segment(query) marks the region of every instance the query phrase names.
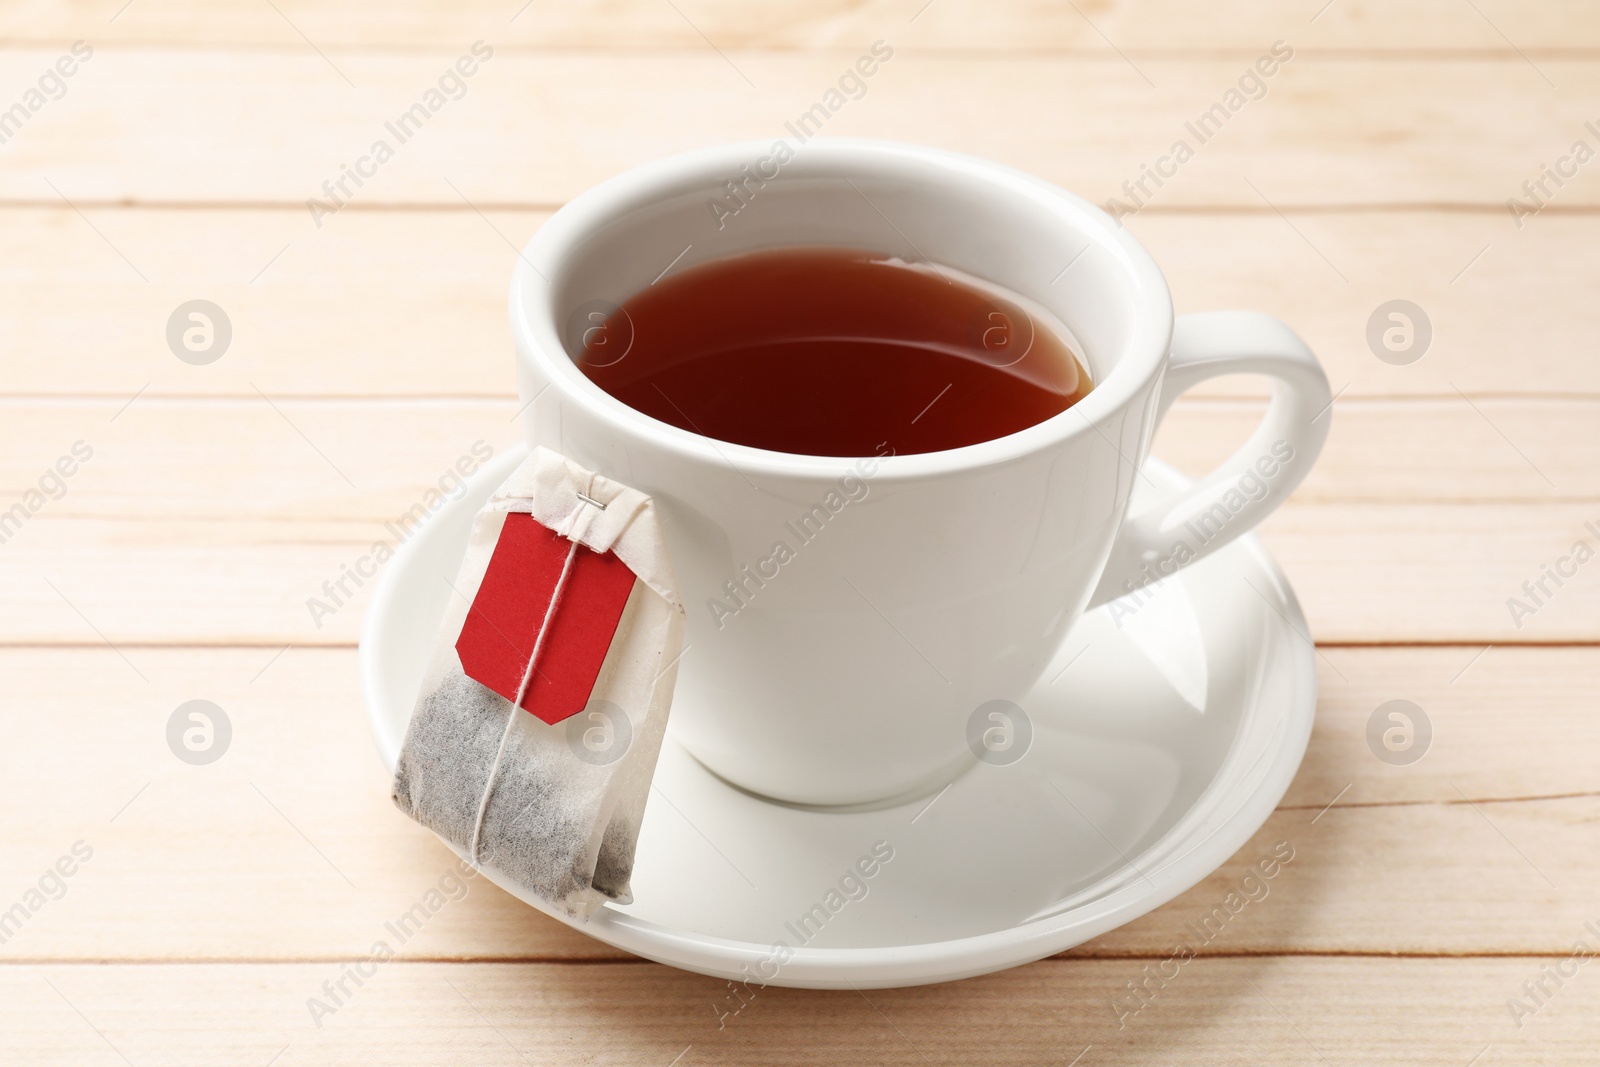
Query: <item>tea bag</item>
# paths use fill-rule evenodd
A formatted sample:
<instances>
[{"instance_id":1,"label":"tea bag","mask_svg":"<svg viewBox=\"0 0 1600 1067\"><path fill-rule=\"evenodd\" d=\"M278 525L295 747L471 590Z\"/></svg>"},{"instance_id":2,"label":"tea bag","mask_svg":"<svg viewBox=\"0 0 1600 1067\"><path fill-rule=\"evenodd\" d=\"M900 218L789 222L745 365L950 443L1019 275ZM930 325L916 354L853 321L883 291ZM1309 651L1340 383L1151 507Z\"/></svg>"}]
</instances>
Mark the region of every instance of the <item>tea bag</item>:
<instances>
[{"instance_id":1,"label":"tea bag","mask_svg":"<svg viewBox=\"0 0 1600 1067\"><path fill-rule=\"evenodd\" d=\"M630 879L637 836L670 708L685 617L652 499L537 447L479 511L397 765L392 796L400 809L438 834L474 863L507 875L557 914L584 920L607 900L631 903Z\"/></svg>"}]
</instances>

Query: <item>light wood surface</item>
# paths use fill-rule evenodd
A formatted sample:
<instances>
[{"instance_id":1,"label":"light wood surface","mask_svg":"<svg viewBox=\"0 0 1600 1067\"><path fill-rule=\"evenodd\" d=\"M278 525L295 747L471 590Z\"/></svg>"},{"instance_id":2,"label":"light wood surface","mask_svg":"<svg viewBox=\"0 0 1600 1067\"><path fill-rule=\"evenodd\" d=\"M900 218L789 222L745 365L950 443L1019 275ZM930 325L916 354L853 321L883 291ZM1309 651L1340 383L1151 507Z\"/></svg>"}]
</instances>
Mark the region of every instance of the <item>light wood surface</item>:
<instances>
[{"instance_id":1,"label":"light wood surface","mask_svg":"<svg viewBox=\"0 0 1600 1067\"><path fill-rule=\"evenodd\" d=\"M1563 1064L1589 1062L1600 1034L1600 970L1549 980L1599 921L1600 568L1584 568L1533 615L1516 620L1505 603L1600 520L1600 390L1594 369L1600 190L1589 163L1519 227L1505 203L1582 139L1600 148L1600 18L1577 0L1147 2L592 0L574 4L150 0L22 1L0 11L0 112L79 38L95 53L0 149L0 510L18 500L80 440L94 455L0 547L0 909L80 840L94 850L65 893L0 946L0 1062L24 1064L624 1063ZM563 200L623 168L685 147L734 138L774 139L876 39L897 51L827 132L922 141L1008 161L1104 202L1279 39L1297 54L1140 212L1124 220L1166 270L1179 311L1251 306L1282 316L1315 347L1340 395L1320 466L1262 534L1294 583L1320 647L1318 722L1302 769L1276 813L1235 858L1168 906L1059 957L966 983L865 994L769 991L718 1028L722 983L632 959L477 885L320 1028L305 1004L443 869L444 847L393 811L360 706L354 646L369 589L317 627L304 603L480 439L500 451L518 438L504 299L515 250ZM478 39L496 50L469 85L338 214L315 226L304 203ZM1269 895L1135 1015L1119 1019L1111 1003L1276 841L1297 850ZM1196 474L1230 451L1262 409L1256 383L1219 381L1180 402L1155 452ZM162 731L175 705L199 696L228 708L236 741L217 765L194 769L171 758ZM200 296L228 309L236 340L214 366L180 364L163 340L171 309ZM1391 768L1366 748L1368 715L1396 697L1425 707L1436 735L1421 763ZM1435 329L1430 351L1408 367L1381 363L1365 340L1369 314L1395 297L1420 303ZM1543 979L1539 1011L1518 1021L1506 1003Z\"/></svg>"},{"instance_id":2,"label":"light wood surface","mask_svg":"<svg viewBox=\"0 0 1600 1067\"><path fill-rule=\"evenodd\" d=\"M316 230L299 204L249 209L86 209L86 216L149 275L142 281L71 208L10 206L0 197L0 339L8 348L54 354L7 368L7 393L105 397L119 405L146 386L151 397L208 395L294 397L514 397L504 296L516 252L548 215L547 211L486 209L483 218L460 203L399 211L351 208ZM1475 397L1597 397L1600 389L1571 371L1591 350L1592 249L1600 242L1600 214L1561 213L1559 201L1518 232L1501 204L1470 211L1351 208L1275 213L1194 209L1147 212L1124 218L1167 275L1179 313L1231 307L1259 308L1292 322L1318 354L1342 399L1436 397L1462 404L1457 389ZM227 308L237 331L228 359L203 368L173 361L161 338L167 309L202 292ZM1363 332L1372 308L1398 297L1424 306L1436 336L1428 355L1410 366L1390 366L1372 357ZM1195 395L1252 396L1253 383L1228 379L1205 386ZM1344 284L1296 233L1297 227L1351 279Z\"/></svg>"},{"instance_id":3,"label":"light wood surface","mask_svg":"<svg viewBox=\"0 0 1600 1067\"><path fill-rule=\"evenodd\" d=\"M1093 52L1167 50L1185 54L1217 50L1248 50L1292 30L1321 50L1361 50L1375 54L1467 51L1490 55L1579 52L1600 47L1600 32L1586 22L1583 0L1476 0L1472 7L1441 0L1416 0L1399 8L1373 0L1344 0L1324 8L1320 2L1227 0L1210 6L1202 19L1182 0L1094 0L1065 6L1045 0L1000 0L982 5L906 0L779 0L754 17L739 0L677 0L671 5L593 0L557 5L527 5L524 0L467 0L447 5L410 0L373 8L362 5L323 5L311 0L277 0L267 8L244 0L139 0L138 18L118 16L127 0L87 0L64 8L47 0L18 0L4 17L7 40L51 43L89 36L116 41L205 45L240 43L304 47L308 38L325 47L355 50L427 47L492 31L519 46L603 49L702 50L708 40L718 46L780 50L852 46L896 29L923 47L956 50L1014 49Z\"/></svg>"},{"instance_id":4,"label":"light wood surface","mask_svg":"<svg viewBox=\"0 0 1600 1067\"><path fill-rule=\"evenodd\" d=\"M1509 1051L1480 1037L1508 992L1537 974L1541 959L1354 959L1323 957L1252 957L1195 960L1120 1030L1106 994L1141 976L1140 961L1049 961L954 986L867 992L764 991L719 1030L713 1004L728 993L723 983L646 964L389 964L317 1030L304 1004L341 973L336 963L130 965L114 968L27 964L0 973L0 1011L13 1049L24 1062L159 1062L180 1065L295 1063L521 1063L685 1064L946 1063L1016 1064L1105 1062L1142 1065L1401 1063L1451 1067ZM1516 1062L1540 1065L1583 1063L1592 1052L1592 1019L1600 1004L1592 983L1575 983L1524 1026Z\"/></svg>"},{"instance_id":5,"label":"light wood surface","mask_svg":"<svg viewBox=\"0 0 1600 1067\"><path fill-rule=\"evenodd\" d=\"M351 206L316 227L303 204L386 134L384 125L415 103L478 38L444 40L425 50L359 50L334 56L313 50L104 45L8 146L0 201L59 205L59 195L83 208L121 204L284 205L282 240L328 232L347 214L405 205L552 206L621 169L710 141L774 141L879 38L894 47L894 26L851 47L816 50L652 50L620 58L590 49L498 52L351 197ZM1511 228L1503 201L1583 135L1600 81L1594 62L1562 55L1528 62L1517 55L1404 59L1341 54L1296 56L1265 82L1265 96L1247 104L1195 152L1152 200L1153 210L1229 207L1254 212L1329 205L1474 207ZM825 126L827 135L896 137L975 152L1029 170L1101 202L1161 155L1284 35L1278 32L1241 54L1128 57L1106 49L1085 56L1006 51L970 56L903 46ZM21 45L9 52L15 93L58 58L60 48ZM1286 229L1282 240L1319 282L1339 282L1337 273ZM1600 205L1593 182L1573 181L1553 201L1563 211ZM143 252L157 269L184 249L137 247L129 238L123 251L137 267ZM126 236L119 221L104 228L115 244ZM1495 129L1495 151L1484 151L1484 128ZM1466 246L1448 278L1477 251Z\"/></svg>"}]
</instances>

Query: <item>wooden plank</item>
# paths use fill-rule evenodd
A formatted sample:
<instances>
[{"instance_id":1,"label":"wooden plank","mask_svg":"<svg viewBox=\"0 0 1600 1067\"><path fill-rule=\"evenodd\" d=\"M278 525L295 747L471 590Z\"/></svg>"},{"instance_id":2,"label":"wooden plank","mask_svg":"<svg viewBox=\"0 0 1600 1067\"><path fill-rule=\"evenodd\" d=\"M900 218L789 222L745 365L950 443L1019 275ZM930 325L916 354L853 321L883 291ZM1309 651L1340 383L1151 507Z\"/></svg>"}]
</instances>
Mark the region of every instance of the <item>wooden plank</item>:
<instances>
[{"instance_id":1,"label":"wooden plank","mask_svg":"<svg viewBox=\"0 0 1600 1067\"><path fill-rule=\"evenodd\" d=\"M1600 637L1595 597L1600 594L1600 575L1581 569L1559 586L1545 575L1545 567L1573 568L1576 543L1586 541L1592 553L1597 543L1587 524L1600 524L1594 505L1464 505L1401 506L1336 504L1285 507L1263 526L1265 541L1285 569L1308 616L1312 635L1329 642L1588 642ZM1529 584L1541 582L1541 592L1528 593Z\"/></svg>"},{"instance_id":2,"label":"wooden plank","mask_svg":"<svg viewBox=\"0 0 1600 1067\"><path fill-rule=\"evenodd\" d=\"M17 819L19 834L2 859L5 886L27 886L79 839L95 851L64 896L0 948L0 957L55 955L65 945L79 958L315 958L362 952L446 874L454 859L437 839L396 811L363 715L352 650L162 650L126 649L146 681L113 652L11 652L2 657L7 678L38 696L25 704L50 713L7 718L28 740L1 753L0 809ZM487 884L477 883L466 898L435 915L412 946L430 955L587 957L617 953L538 914ZM205 698L224 708L233 737L221 760L198 768L179 761L168 748L166 723L180 703ZM74 737L106 748L92 758L73 758Z\"/></svg>"},{"instance_id":3,"label":"wooden plank","mask_svg":"<svg viewBox=\"0 0 1600 1067\"><path fill-rule=\"evenodd\" d=\"M56 518L43 509L0 551L0 596L11 610L0 616L0 643L92 643L104 638L119 644L348 644L356 639L373 582L357 587L348 579L336 601L324 584L340 581L348 565L382 573L364 558L378 559L400 539L380 521L227 519L213 516L179 519ZM1264 540L1293 584L1317 640L1332 643L1512 643L1600 641L1600 568L1582 565L1559 587L1543 573L1546 566L1574 567L1573 547L1582 539L1593 552L1597 540L1584 524L1600 524L1594 504L1421 504L1292 502L1264 524ZM332 617L311 607L312 597L338 607ZM1524 585L1543 580L1543 593L1529 594Z\"/></svg>"},{"instance_id":4,"label":"wooden plank","mask_svg":"<svg viewBox=\"0 0 1600 1067\"><path fill-rule=\"evenodd\" d=\"M119 16L125 0L97 0L64 8L42 0L13 4L0 35L7 42L91 40L304 46L306 37L325 48L423 46L487 35L521 47L705 49L707 40L722 48L850 47L896 31L916 45L929 48L1109 51L1111 41L1123 50L1249 50L1282 35L1305 39L1307 48L1401 52L1455 50L1494 52L1570 50L1600 45L1589 10L1574 0L1555 0L1514 6L1505 0L1482 0L1478 13L1446 0L1417 0L1398 6L1350 0L1320 10L1306 3L1218 3L1201 9L1173 0L1107 0L1079 5L1082 13L1040 0L1009 0L980 6L886 0L861 3L784 1L753 8L728 0L683 0L672 8L646 2L585 2L552 6L475 0L444 6L409 0L386 5L382 16L360 5L281 0L281 13L240 0L143 0Z\"/></svg>"},{"instance_id":5,"label":"wooden plank","mask_svg":"<svg viewBox=\"0 0 1600 1067\"><path fill-rule=\"evenodd\" d=\"M320 231L306 227L296 209L85 211L150 281L144 281L81 219L67 208L8 208L0 217L0 346L26 356L0 365L0 394L102 394L123 401L145 387L154 395L383 396L510 396L515 392L505 294L516 254L548 212L455 210L344 212ZM1286 221L1271 213L1141 214L1126 221L1164 269L1180 312L1252 307L1277 314L1304 336L1346 397L1495 395L1596 393L1577 370L1590 351L1588 295L1599 281L1592 249L1600 239L1600 217L1546 214L1527 222L1520 232L1505 213L1351 211L1338 214L1297 213L1291 220L1351 282L1346 286ZM1378 305L1397 297L1416 301L1430 318L1434 340L1420 361L1402 367L1381 362L1367 345L1366 322ZM218 362L197 367L178 361L165 342L166 322L180 304L198 297L218 303L230 319L234 340ZM1206 395L1252 395L1259 390L1246 380L1207 386Z\"/></svg>"},{"instance_id":6,"label":"wooden plank","mask_svg":"<svg viewBox=\"0 0 1600 1067\"><path fill-rule=\"evenodd\" d=\"M1327 445L1295 497L1303 503L1371 502L1452 503L1594 501L1600 493L1591 455L1572 448L1600 418L1600 400L1465 398L1390 401L1348 399L1348 394L1335 403ZM1266 403L1196 400L1176 404L1153 443L1151 451L1197 479L1214 469L1247 439Z\"/></svg>"},{"instance_id":7,"label":"wooden plank","mask_svg":"<svg viewBox=\"0 0 1600 1067\"><path fill-rule=\"evenodd\" d=\"M1166 273L1178 313L1246 307L1272 313L1293 326L1322 360L1334 389L1348 396L1432 395L1459 401L1460 395L1590 395L1590 381L1577 370L1586 361L1585 329L1571 317L1588 304L1583 288L1592 257L1583 250L1600 238L1600 217L1548 214L1525 220L1520 230L1498 201L1485 212L1292 212L1244 217L1226 214L1142 214L1124 220ZM1412 363L1396 366L1380 359L1368 339L1369 323L1382 305L1401 298L1421 306L1433 338ZM1237 382L1225 382L1207 391L1215 395L1241 392Z\"/></svg>"},{"instance_id":8,"label":"wooden plank","mask_svg":"<svg viewBox=\"0 0 1600 1067\"><path fill-rule=\"evenodd\" d=\"M309 1064L652 1063L890 1064L973 1063L1149 1064L1360 1064L1459 1067L1492 1047L1498 1062L1565 1064L1584 1062L1600 1032L1600 984L1581 970L1519 1031L1504 1004L1550 960L1418 960L1300 958L1190 960L1119 1028L1113 1000L1143 974L1134 961L1049 961L957 984L871 992L757 989L738 1000L725 983L644 963L601 966L383 964L333 1012L314 1025L306 1002L341 974L334 965L9 966L0 970L0 1045L9 1060L42 1065L126 1061L183 1065L223 1062Z\"/></svg>"},{"instance_id":9,"label":"wooden plank","mask_svg":"<svg viewBox=\"0 0 1600 1067\"><path fill-rule=\"evenodd\" d=\"M1282 806L1301 812L1310 826L1321 827L1348 808L1369 804L1456 804L1465 800L1506 802L1509 813L1519 799L1591 795L1600 790L1591 754L1600 741L1600 723L1584 708L1600 667L1600 650L1590 647L1441 646L1323 648L1319 662L1319 705L1312 743ZM1379 706L1397 698L1420 705L1431 722L1432 739L1419 762L1395 767L1375 757L1365 734ZM1310 823L1337 797L1338 807Z\"/></svg>"},{"instance_id":10,"label":"wooden plank","mask_svg":"<svg viewBox=\"0 0 1600 1067\"><path fill-rule=\"evenodd\" d=\"M37 511L58 517L196 518L211 522L241 517L279 521L310 517L344 520L372 520L373 533L381 533L383 521L398 520L431 488L460 497L460 471L470 472L521 438L515 399L374 401L270 399L259 394L247 399L150 399L147 394L128 406L127 401L19 400L0 403L0 498L8 506L27 492L78 441L94 453L65 481L66 490Z\"/></svg>"},{"instance_id":11,"label":"wooden plank","mask_svg":"<svg viewBox=\"0 0 1600 1067\"><path fill-rule=\"evenodd\" d=\"M0 345L30 357L7 360L0 370L0 391L36 394L101 394L125 400L138 392L198 394L352 396L413 395L515 395L506 301L515 250L471 211L348 213L321 231L300 229L301 215L292 211L88 211L113 248L69 208L7 210L0 233ZM220 305L231 327L232 340L216 362L199 366L180 361L169 345L166 326L180 304L203 298ZM548 212L526 212L494 218L519 249ZM114 250L139 265L137 274Z\"/></svg>"},{"instance_id":12,"label":"wooden plank","mask_svg":"<svg viewBox=\"0 0 1600 1067\"><path fill-rule=\"evenodd\" d=\"M26 887L79 839L94 850L62 900L54 901L0 949L0 960L333 959L358 956L447 871L452 859L441 843L395 811L362 714L353 650L127 648L147 682L104 648L0 650L0 675L14 707L36 711L7 717L10 742L0 753L0 810L11 827L0 863L0 885ZM1589 705L1600 649L1494 649L1460 673L1476 649L1327 649L1348 682L1323 669L1317 727L1300 773L1282 807L1238 854L1200 884L1156 912L1075 951L1082 956L1162 954L1232 892L1261 893L1251 867L1283 840L1295 853L1260 898L1200 952L1217 953L1557 953L1577 938L1600 883L1600 862L1587 845L1600 810L1592 753L1600 735ZM444 959L616 958L619 954L479 883L436 915L407 946L408 955ZM1434 740L1420 763L1398 768L1376 759L1364 740L1368 720L1378 704L1397 697L1417 701L1431 718ZM232 724L232 744L220 760L203 768L183 764L168 750L164 729L175 708L195 698L221 706Z\"/></svg>"},{"instance_id":13,"label":"wooden plank","mask_svg":"<svg viewBox=\"0 0 1600 1067\"><path fill-rule=\"evenodd\" d=\"M1553 954L1569 947L1595 913L1591 903L1600 884L1600 865L1576 859L1566 839L1600 818L1600 804L1592 795L1582 798L1501 803L1432 803L1383 807L1334 807L1318 819L1320 807L1279 812L1226 864L1170 904L1075 950L1088 955L1147 955L1199 940L1216 930L1204 952L1294 952L1476 955L1514 953L1528 943ZM1271 881L1262 878L1256 866L1287 844L1295 856ZM1228 911L1229 895L1236 910L1242 897L1255 899L1225 924L1204 921L1220 907ZM1505 916L1507 900L1524 901L1530 914L1520 918ZM1474 931L1480 925L1497 928L1493 933ZM1353 787L1340 804L1358 794Z\"/></svg>"},{"instance_id":14,"label":"wooden plank","mask_svg":"<svg viewBox=\"0 0 1600 1067\"><path fill-rule=\"evenodd\" d=\"M433 51L341 54L336 66L311 49L242 49L211 54L177 47L103 46L57 99L8 140L0 180L0 200L57 204L47 180L75 202L304 203L385 138L393 154L362 187L346 186L354 204L553 205L628 167L706 143L751 139L770 143L836 85L857 54L739 51L624 55L499 52L404 143L384 127L425 95L470 43L466 40ZM904 48L822 127L828 135L889 137L968 151L1032 171L1099 201L1115 194L1186 137L1194 154L1153 197L1157 207L1234 205L1264 211L1301 205L1471 203L1496 209L1585 134L1600 79L1598 62L1546 57L1534 71L1521 56L1400 63L1364 58L1302 56L1277 71L1261 100L1240 107L1214 135L1199 138L1183 125L1220 103L1252 62L1243 57L1128 61L1112 53L1070 58L1000 53L971 58ZM55 48L15 48L2 100L23 92L58 57ZM1570 182L1556 196L1563 209L1600 203L1594 183ZM285 222L285 239L318 233L310 211Z\"/></svg>"},{"instance_id":15,"label":"wooden plank","mask_svg":"<svg viewBox=\"0 0 1600 1067\"><path fill-rule=\"evenodd\" d=\"M1582 971L1526 1021L1507 1010L1598 925L1591 695L1600 649L1466 646L1320 649L1321 709L1308 757L1282 808L1224 868L1164 908L1063 958L949 987L841 994L766 990L747 1008L721 983L631 961L483 886L449 908L321 1026L306 1006L445 870L445 850L392 809L360 715L352 649L278 646L352 640L363 598L316 630L302 604L481 436L499 448L513 437L503 297L513 253L551 206L621 167L719 138L775 136L880 35L898 54L828 132L903 136L1004 158L1102 199L1156 156L1275 37L1291 39L1301 55L1130 223L1172 275L1180 310L1257 305L1285 316L1324 354L1341 399L1327 463L1268 531L1324 640L1599 641L1588 569L1517 626L1504 602L1600 520L1586 450L1596 397L1586 378L1596 195L1581 181L1519 231L1503 201L1589 131L1600 25L1567 0L1287 3L1201 9L1163 1L779 4L758 11L723 0L536 5L468 0L444 12L403 0L383 10L281 1L89 0L63 8L25 0L0 15L2 108L74 37L94 40L97 57L0 155L0 348L21 355L0 369L0 504L10 504L79 436L97 457L0 552L0 646L9 702L0 761L0 885L26 887L78 839L96 847L68 891L0 949L0 1060L34 1063L608 1062L1387 1063L1581 1063L1600 1035L1600 987ZM340 215L318 230L300 205L477 37L496 44L495 62ZM1131 1018L1116 1006L1282 840L1297 852L1270 888ZM1194 471L1222 453L1250 418L1253 389L1223 382L1177 412L1160 446ZM172 307L199 296L236 311L237 347L213 367L179 365L161 336ZM166 752L164 725L176 704L198 696L224 703L238 732L226 759L192 768ZM1419 301L1435 320L1435 346L1420 364L1390 368L1366 349L1367 315L1395 296ZM1436 736L1420 764L1392 768L1367 748L1369 716L1396 696L1426 707ZM256 643L256 648L159 649L168 641ZM62 209L46 178L84 210Z\"/></svg>"},{"instance_id":16,"label":"wooden plank","mask_svg":"<svg viewBox=\"0 0 1600 1067\"><path fill-rule=\"evenodd\" d=\"M346 642L353 640L369 585L333 618L313 620L307 603L360 557L398 543L428 506L460 491L458 474L516 441L515 401L270 401L254 400L182 401L139 399L118 416L119 402L13 403L4 424L0 485L7 516L0 586L19 611L0 622L0 641L94 641L96 627L114 642ZM1300 497L1266 523L1264 534L1297 588L1321 641L1560 641L1596 639L1596 571L1582 567L1559 583L1543 574L1583 541L1596 544L1595 474L1568 442L1582 439L1594 417L1594 402L1458 400L1374 403L1339 402L1330 450ZM1241 441L1257 416L1248 404L1196 402L1178 410L1157 449L1197 475ZM96 451L69 479L50 475L78 442Z\"/></svg>"},{"instance_id":17,"label":"wooden plank","mask_svg":"<svg viewBox=\"0 0 1600 1067\"><path fill-rule=\"evenodd\" d=\"M267 399L151 399L147 394L136 401L0 400L0 512L21 500L50 518L173 518L366 521L376 526L399 519L431 490L460 495L458 471L471 471L521 438L516 400L405 399L374 401ZM1295 498L1298 503L1584 503L1600 499L1600 475L1588 454L1572 448L1600 419L1600 400L1467 400L1457 397L1446 400L1338 401L1328 445ZM1196 477L1212 469L1245 440L1262 414L1258 401L1181 401L1165 423L1152 451ZM75 445L86 458L66 479L46 475ZM14 519L0 533L21 536Z\"/></svg>"}]
</instances>

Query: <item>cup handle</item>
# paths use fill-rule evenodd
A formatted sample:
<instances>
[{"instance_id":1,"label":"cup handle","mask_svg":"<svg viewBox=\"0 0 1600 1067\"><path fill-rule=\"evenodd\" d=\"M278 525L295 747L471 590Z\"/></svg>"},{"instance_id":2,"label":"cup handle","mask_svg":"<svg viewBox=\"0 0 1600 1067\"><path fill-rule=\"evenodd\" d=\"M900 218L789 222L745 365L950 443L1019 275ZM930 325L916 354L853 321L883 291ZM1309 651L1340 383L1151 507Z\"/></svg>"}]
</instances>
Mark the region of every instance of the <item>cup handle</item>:
<instances>
[{"instance_id":1,"label":"cup handle","mask_svg":"<svg viewBox=\"0 0 1600 1067\"><path fill-rule=\"evenodd\" d=\"M1271 316L1255 312L1223 311L1179 316L1175 321L1170 359L1159 394L1155 420L1158 426L1178 396L1207 379L1228 374L1259 374L1273 379L1272 398L1263 420L1246 443L1225 462L1178 497L1124 521L1088 607L1096 607L1150 584L1209 554L1254 527L1281 504L1308 473L1327 439L1332 399L1327 378L1312 352L1290 328Z\"/></svg>"}]
</instances>

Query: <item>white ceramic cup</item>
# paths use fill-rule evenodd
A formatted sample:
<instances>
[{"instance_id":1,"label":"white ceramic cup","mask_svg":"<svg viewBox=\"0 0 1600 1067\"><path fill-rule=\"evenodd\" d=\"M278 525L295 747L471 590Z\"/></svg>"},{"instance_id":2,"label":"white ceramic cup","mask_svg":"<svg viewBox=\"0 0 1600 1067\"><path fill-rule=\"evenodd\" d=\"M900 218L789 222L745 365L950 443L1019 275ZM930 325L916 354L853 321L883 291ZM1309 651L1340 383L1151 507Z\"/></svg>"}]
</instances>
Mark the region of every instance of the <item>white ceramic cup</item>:
<instances>
[{"instance_id":1,"label":"white ceramic cup","mask_svg":"<svg viewBox=\"0 0 1600 1067\"><path fill-rule=\"evenodd\" d=\"M982 705L1023 696L1081 613L1185 566L1253 527L1287 497L1313 464L1330 425L1328 382L1311 352L1287 326L1262 314L1226 311L1175 318L1161 271L1127 231L1091 203L1014 169L944 151L887 142L817 139L800 144L732 144L679 155L627 172L571 200L537 231L514 272L510 306L527 438L655 498L689 615L672 722L676 737L708 768L744 789L793 803L859 805L937 788L975 760L968 731ZM1094 390L1070 410L1009 436L953 450L858 460L779 453L710 439L647 417L600 390L572 361L595 309L620 303L667 272L765 247L854 246L947 266L999 285L1043 307L1066 325L1090 369ZM1183 495L1130 518L1125 512L1155 428L1175 397L1206 379L1235 372L1268 376L1274 387L1264 421L1237 453Z\"/></svg>"}]
</instances>

